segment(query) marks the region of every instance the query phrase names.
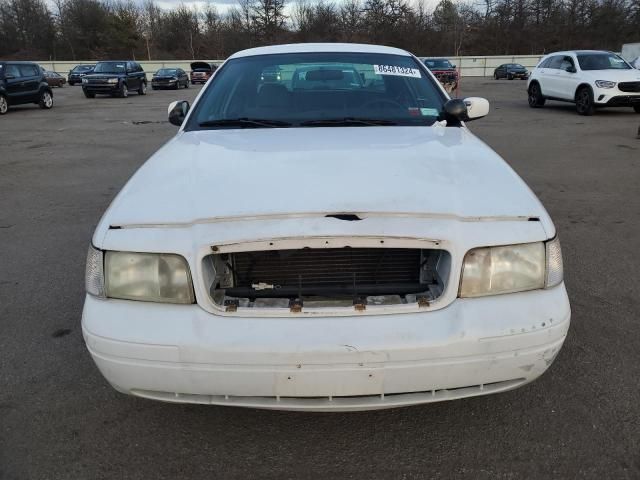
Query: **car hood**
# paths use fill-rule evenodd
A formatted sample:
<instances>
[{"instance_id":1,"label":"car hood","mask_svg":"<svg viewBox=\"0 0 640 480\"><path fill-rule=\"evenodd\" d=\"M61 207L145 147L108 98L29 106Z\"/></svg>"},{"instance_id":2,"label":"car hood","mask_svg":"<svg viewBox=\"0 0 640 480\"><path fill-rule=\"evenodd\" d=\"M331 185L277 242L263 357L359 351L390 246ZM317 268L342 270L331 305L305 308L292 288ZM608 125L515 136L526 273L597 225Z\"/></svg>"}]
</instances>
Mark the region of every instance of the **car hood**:
<instances>
[{"instance_id":1,"label":"car hood","mask_svg":"<svg viewBox=\"0 0 640 480\"><path fill-rule=\"evenodd\" d=\"M617 70L607 69L605 70L593 70L581 71L584 76L593 80L606 80L618 82L635 81L640 81L640 70L633 69L625 70Z\"/></svg>"},{"instance_id":2,"label":"car hood","mask_svg":"<svg viewBox=\"0 0 640 480\"><path fill-rule=\"evenodd\" d=\"M553 227L543 207L527 186L500 157L465 128L436 126L432 127L353 127L211 130L179 133L141 167L118 195L103 218L103 227L186 225L232 218L351 212L390 215L394 214L457 218L463 220L539 218L549 234Z\"/></svg>"}]
</instances>

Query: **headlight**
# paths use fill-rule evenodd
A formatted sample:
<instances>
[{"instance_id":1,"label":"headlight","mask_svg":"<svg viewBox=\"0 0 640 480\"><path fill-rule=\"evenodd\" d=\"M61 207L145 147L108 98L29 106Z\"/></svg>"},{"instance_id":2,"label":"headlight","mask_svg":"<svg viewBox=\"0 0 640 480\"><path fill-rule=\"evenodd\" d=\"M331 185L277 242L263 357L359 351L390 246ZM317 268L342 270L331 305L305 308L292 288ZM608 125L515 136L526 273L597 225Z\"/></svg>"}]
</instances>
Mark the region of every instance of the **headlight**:
<instances>
[{"instance_id":1,"label":"headlight","mask_svg":"<svg viewBox=\"0 0 640 480\"><path fill-rule=\"evenodd\" d=\"M86 78L82 78L82 83L88 83L88 79Z\"/></svg>"},{"instance_id":2,"label":"headlight","mask_svg":"<svg viewBox=\"0 0 640 480\"><path fill-rule=\"evenodd\" d=\"M137 253L129 252L107 251L104 258L105 281L105 291L107 297L133 300L187 304L194 302L193 288L188 264L182 256L173 254Z\"/></svg>"},{"instance_id":3,"label":"headlight","mask_svg":"<svg viewBox=\"0 0 640 480\"><path fill-rule=\"evenodd\" d=\"M463 265L462 276L459 292L459 297L475 297L532 290L555 286L562 282L563 278L562 260L559 242L557 238L546 243L542 242L505 246L477 248L469 251L465 257Z\"/></svg>"},{"instance_id":4,"label":"headlight","mask_svg":"<svg viewBox=\"0 0 640 480\"><path fill-rule=\"evenodd\" d=\"M616 86L616 82L603 80L596 80L595 82L596 86L600 88L604 88L608 89L613 88Z\"/></svg>"},{"instance_id":5,"label":"headlight","mask_svg":"<svg viewBox=\"0 0 640 480\"><path fill-rule=\"evenodd\" d=\"M118 78L109 78L107 81L107 83L111 84L115 84L118 83Z\"/></svg>"}]
</instances>

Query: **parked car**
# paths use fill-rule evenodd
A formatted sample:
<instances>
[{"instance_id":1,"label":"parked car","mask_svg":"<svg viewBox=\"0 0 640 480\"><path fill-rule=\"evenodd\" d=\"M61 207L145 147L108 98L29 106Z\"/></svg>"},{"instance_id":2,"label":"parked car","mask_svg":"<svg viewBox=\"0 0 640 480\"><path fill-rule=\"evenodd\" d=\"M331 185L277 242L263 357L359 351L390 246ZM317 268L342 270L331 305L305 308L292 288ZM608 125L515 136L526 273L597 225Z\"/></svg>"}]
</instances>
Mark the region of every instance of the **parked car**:
<instances>
[{"instance_id":1,"label":"parked car","mask_svg":"<svg viewBox=\"0 0 640 480\"><path fill-rule=\"evenodd\" d=\"M205 84L216 70L217 66L211 64L207 62L198 61L190 63L191 71L190 76L190 80L192 85L198 83Z\"/></svg>"},{"instance_id":2,"label":"parked car","mask_svg":"<svg viewBox=\"0 0 640 480\"><path fill-rule=\"evenodd\" d=\"M511 63L499 65L494 71L494 79L497 80L501 78L505 78L509 80L513 80L518 78L525 81L528 77L529 73L527 69L523 66L519 64Z\"/></svg>"},{"instance_id":3,"label":"parked car","mask_svg":"<svg viewBox=\"0 0 640 480\"><path fill-rule=\"evenodd\" d=\"M46 81L50 87L62 87L65 85L66 81L65 77L55 72L51 71L46 71L46 69L43 73Z\"/></svg>"},{"instance_id":4,"label":"parked car","mask_svg":"<svg viewBox=\"0 0 640 480\"><path fill-rule=\"evenodd\" d=\"M82 79L82 86L84 94L88 98L94 98L96 94L106 94L124 98L128 97L130 91L135 91L140 95L145 95L147 87L146 75L140 64L134 61L104 61L97 64L92 74L85 75Z\"/></svg>"},{"instance_id":5,"label":"parked car","mask_svg":"<svg viewBox=\"0 0 640 480\"><path fill-rule=\"evenodd\" d=\"M577 112L582 115L592 115L597 107L632 107L636 113L640 113L640 72L634 69L616 53L601 51L567 51L553 53L543 58L531 74L528 84L528 103L533 108L541 108L547 100L557 100L575 103Z\"/></svg>"},{"instance_id":6,"label":"parked car","mask_svg":"<svg viewBox=\"0 0 640 480\"><path fill-rule=\"evenodd\" d=\"M169 105L169 122L180 126L179 133L150 158L124 186L98 224L88 252L82 330L89 351L106 380L122 393L163 401L298 410L356 410L386 408L502 392L531 382L546 370L558 354L569 328L570 308L564 284L560 246L553 223L541 203L507 163L468 130L465 122L487 115L490 104L483 98L450 99L427 70L413 55L394 47L331 43L268 46L232 54L191 107L185 100ZM286 74L280 83L264 83L261 73L276 66L283 72L305 71L305 78L328 84L293 91ZM370 88L332 84L347 65L364 76Z\"/></svg>"},{"instance_id":7,"label":"parked car","mask_svg":"<svg viewBox=\"0 0 640 480\"><path fill-rule=\"evenodd\" d=\"M270 67L264 69L261 74L261 81L264 83L276 83L282 81L282 74L281 70L277 67Z\"/></svg>"},{"instance_id":8,"label":"parked car","mask_svg":"<svg viewBox=\"0 0 640 480\"><path fill-rule=\"evenodd\" d=\"M185 88L189 88L189 77L184 70L177 68L164 68L157 71L152 78L152 89L168 88L179 89L182 85Z\"/></svg>"},{"instance_id":9,"label":"parked car","mask_svg":"<svg viewBox=\"0 0 640 480\"><path fill-rule=\"evenodd\" d=\"M440 82L444 87L447 92L451 92L457 88L459 80L459 75L455 65L452 64L448 59L438 58L422 58L421 60Z\"/></svg>"},{"instance_id":10,"label":"parked car","mask_svg":"<svg viewBox=\"0 0 640 480\"><path fill-rule=\"evenodd\" d=\"M68 83L72 86L76 84L81 84L84 76L88 74L93 73L95 66L94 64L85 64L81 65L76 65L73 69L69 71L68 78Z\"/></svg>"},{"instance_id":11,"label":"parked car","mask_svg":"<svg viewBox=\"0 0 640 480\"><path fill-rule=\"evenodd\" d=\"M38 105L44 109L51 109L53 105L53 94L51 88L48 84L40 66L32 62L0 61L0 115L6 114L10 106L33 103Z\"/></svg>"}]
</instances>

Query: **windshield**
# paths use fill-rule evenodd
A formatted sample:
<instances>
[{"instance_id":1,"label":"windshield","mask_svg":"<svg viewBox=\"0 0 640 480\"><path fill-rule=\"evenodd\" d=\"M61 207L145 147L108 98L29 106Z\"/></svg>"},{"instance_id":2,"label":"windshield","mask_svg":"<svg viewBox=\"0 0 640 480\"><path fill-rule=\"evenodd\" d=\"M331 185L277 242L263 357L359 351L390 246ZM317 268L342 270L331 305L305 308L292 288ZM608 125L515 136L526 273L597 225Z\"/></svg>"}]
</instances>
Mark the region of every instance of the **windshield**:
<instances>
[{"instance_id":1,"label":"windshield","mask_svg":"<svg viewBox=\"0 0 640 480\"><path fill-rule=\"evenodd\" d=\"M156 72L156 75L161 76L169 75L173 75L173 76L177 75L177 70L175 69L161 69Z\"/></svg>"},{"instance_id":2,"label":"windshield","mask_svg":"<svg viewBox=\"0 0 640 480\"><path fill-rule=\"evenodd\" d=\"M124 62L102 62L97 64L94 70L94 73L126 73L126 66Z\"/></svg>"},{"instance_id":3,"label":"windshield","mask_svg":"<svg viewBox=\"0 0 640 480\"><path fill-rule=\"evenodd\" d=\"M510 67L516 69L524 69L524 67L522 65L518 64L511 64Z\"/></svg>"},{"instance_id":4,"label":"windshield","mask_svg":"<svg viewBox=\"0 0 640 480\"><path fill-rule=\"evenodd\" d=\"M77 66L73 69L74 72L81 71L85 71L90 70L94 67L90 66Z\"/></svg>"},{"instance_id":5,"label":"windshield","mask_svg":"<svg viewBox=\"0 0 640 480\"><path fill-rule=\"evenodd\" d=\"M445 100L440 91L412 57L386 54L338 53L296 53L291 54L265 55L239 58L228 61L215 77L198 102L185 130L209 128L236 128L336 126L395 125L431 125L438 119Z\"/></svg>"},{"instance_id":6,"label":"windshield","mask_svg":"<svg viewBox=\"0 0 640 480\"><path fill-rule=\"evenodd\" d=\"M453 67L449 60L443 59L425 59L424 62L426 66L430 69L448 69L453 68Z\"/></svg>"},{"instance_id":7,"label":"windshield","mask_svg":"<svg viewBox=\"0 0 640 480\"><path fill-rule=\"evenodd\" d=\"M625 70L630 69L629 65L619 56L611 53L592 53L590 54L578 54L577 58L581 69L585 71L594 70L601 70L618 69Z\"/></svg>"}]
</instances>

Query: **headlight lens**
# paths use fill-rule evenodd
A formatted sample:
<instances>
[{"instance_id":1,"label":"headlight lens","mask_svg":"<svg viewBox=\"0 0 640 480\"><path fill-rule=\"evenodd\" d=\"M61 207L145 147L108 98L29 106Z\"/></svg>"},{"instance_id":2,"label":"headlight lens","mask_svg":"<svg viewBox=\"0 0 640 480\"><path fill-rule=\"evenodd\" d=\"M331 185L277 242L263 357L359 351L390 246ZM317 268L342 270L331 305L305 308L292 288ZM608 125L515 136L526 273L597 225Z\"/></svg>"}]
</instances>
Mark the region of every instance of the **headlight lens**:
<instances>
[{"instance_id":1,"label":"headlight lens","mask_svg":"<svg viewBox=\"0 0 640 480\"><path fill-rule=\"evenodd\" d=\"M545 245L541 242L535 243L506 246L477 248L469 251L465 257L460 290L460 297L474 297L523 291L543 288L545 280Z\"/></svg>"},{"instance_id":2,"label":"headlight lens","mask_svg":"<svg viewBox=\"0 0 640 480\"><path fill-rule=\"evenodd\" d=\"M105 289L107 297L133 300L188 304L194 302L193 288L189 268L185 259L181 255L106 251L104 264L106 284Z\"/></svg>"},{"instance_id":3,"label":"headlight lens","mask_svg":"<svg viewBox=\"0 0 640 480\"><path fill-rule=\"evenodd\" d=\"M85 275L85 285L87 293L100 297L105 297L103 264L103 252L90 245L88 250L87 257Z\"/></svg>"},{"instance_id":4,"label":"headlight lens","mask_svg":"<svg viewBox=\"0 0 640 480\"><path fill-rule=\"evenodd\" d=\"M118 78L109 78L107 81L107 83L114 84L118 83Z\"/></svg>"},{"instance_id":5,"label":"headlight lens","mask_svg":"<svg viewBox=\"0 0 640 480\"><path fill-rule=\"evenodd\" d=\"M475 297L517 292L552 287L560 284L563 280L563 264L560 243L557 237L547 242L542 242L505 246L477 248L469 251L465 257L459 294L460 297Z\"/></svg>"},{"instance_id":6,"label":"headlight lens","mask_svg":"<svg viewBox=\"0 0 640 480\"><path fill-rule=\"evenodd\" d=\"M598 88L604 88L608 89L613 88L616 86L616 82L603 80L596 80L595 83Z\"/></svg>"},{"instance_id":7,"label":"headlight lens","mask_svg":"<svg viewBox=\"0 0 640 480\"><path fill-rule=\"evenodd\" d=\"M88 79L86 78L82 78L82 83L88 83Z\"/></svg>"}]
</instances>

